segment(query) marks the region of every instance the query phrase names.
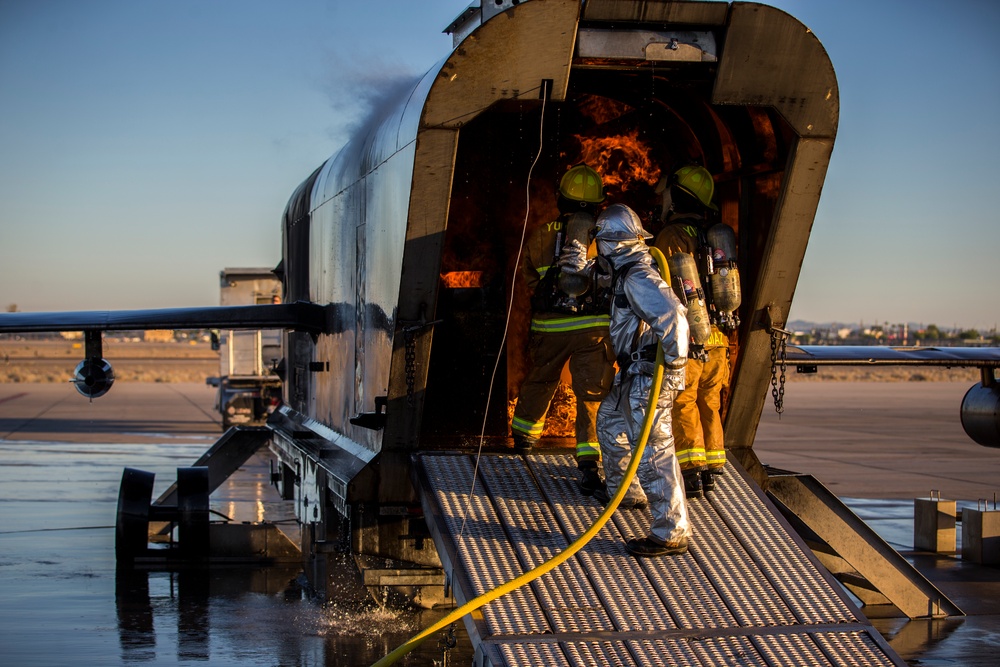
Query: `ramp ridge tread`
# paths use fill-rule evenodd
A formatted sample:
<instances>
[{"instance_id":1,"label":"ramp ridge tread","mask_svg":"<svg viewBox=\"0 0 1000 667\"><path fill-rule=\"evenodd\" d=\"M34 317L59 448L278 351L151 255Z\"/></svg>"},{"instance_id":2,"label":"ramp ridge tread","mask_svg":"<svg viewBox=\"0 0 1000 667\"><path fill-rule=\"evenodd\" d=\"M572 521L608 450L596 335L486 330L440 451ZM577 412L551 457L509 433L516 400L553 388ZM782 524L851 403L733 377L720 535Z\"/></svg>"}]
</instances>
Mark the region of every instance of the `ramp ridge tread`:
<instances>
[{"instance_id":1,"label":"ramp ridge tread","mask_svg":"<svg viewBox=\"0 0 1000 667\"><path fill-rule=\"evenodd\" d=\"M595 642L561 642L561 647L574 665L598 665L612 667L624 667L635 664L635 658L623 642L597 641Z\"/></svg>"},{"instance_id":2,"label":"ramp ridge tread","mask_svg":"<svg viewBox=\"0 0 1000 667\"><path fill-rule=\"evenodd\" d=\"M787 625L795 623L796 619L760 571L758 565L743 551L742 546L731 534L724 522L720 521L713 511L700 502L693 502L688 505L692 524L696 526L694 538L689 549L741 624L752 626Z\"/></svg>"},{"instance_id":3,"label":"ramp ridge tread","mask_svg":"<svg viewBox=\"0 0 1000 667\"><path fill-rule=\"evenodd\" d=\"M558 637L540 637L528 640L511 638L492 639L487 642L499 648L508 665L602 665L654 667L728 667L732 665L743 667L780 667L806 665L813 667L892 667L896 664L865 631L831 631L815 632L804 630L759 635L749 634L702 637L695 636L667 638L570 640Z\"/></svg>"},{"instance_id":4,"label":"ramp ridge tread","mask_svg":"<svg viewBox=\"0 0 1000 667\"><path fill-rule=\"evenodd\" d=\"M473 472L472 462L466 457L439 457L423 457L428 478L434 486L435 496L440 507L456 554L473 590L463 592L472 599L520 575L510 564L518 562L506 534L482 485L478 483L475 493L469 497ZM544 618L525 618L518 609L539 607L532 590L521 587L482 608L483 618L491 634L508 633L547 633L552 631ZM466 504L470 504L464 536L458 539Z\"/></svg>"},{"instance_id":5,"label":"ramp ridge tread","mask_svg":"<svg viewBox=\"0 0 1000 667\"><path fill-rule=\"evenodd\" d=\"M693 642L693 649L702 665L740 665L740 667L771 667L757 651L749 637L741 636L738 637L713 638L709 640ZM796 665L801 663L790 663Z\"/></svg>"},{"instance_id":6,"label":"ramp ridge tread","mask_svg":"<svg viewBox=\"0 0 1000 667\"><path fill-rule=\"evenodd\" d=\"M738 621L714 585L697 562L692 552L668 559L653 559L639 561L652 587L679 619L681 627L693 629L740 627ZM651 517L648 511L642 512L624 512L616 514L615 521L623 527L621 531L637 535L646 535ZM673 592L680 584L681 594ZM672 578L666 577L670 573L674 573Z\"/></svg>"},{"instance_id":7,"label":"ramp ridge tread","mask_svg":"<svg viewBox=\"0 0 1000 667\"><path fill-rule=\"evenodd\" d=\"M648 531L649 512L622 509L581 552L547 576L558 591L548 584L533 595L514 591L483 608L483 618L490 634L482 634L478 649L508 666L589 664L712 667L735 664L766 667L790 665L903 667L867 620L835 613L810 626L792 618L811 618L810 601L796 598L820 595L836 611L851 610L789 535L786 530L738 471L728 470L711 497L689 503L696 536L687 555L666 559L636 559L624 552L623 539ZM570 456L537 455L504 462L490 461L482 468L461 545L457 539L472 482L473 460L467 456L420 457L448 532L440 538L453 542L456 556L477 594L521 575L521 563L552 556L596 521L602 509L594 499L580 501L575 482L575 460ZM524 610L586 595L590 585L615 628L588 630L584 624L570 622L579 609L565 607L567 631L552 631L543 618L524 618ZM712 625L711 611L720 619L745 619L737 627ZM745 624L750 619L762 621L761 606L771 607L765 614L782 618L774 623ZM699 595L721 601L718 610L699 608ZM783 586L781 574L789 572L806 583ZM741 583L726 572L737 564L746 576ZM581 637L589 633L623 633L622 638ZM754 600L754 596L769 590L771 599ZM628 637L628 633L651 633L652 637Z\"/></svg>"},{"instance_id":8,"label":"ramp ridge tread","mask_svg":"<svg viewBox=\"0 0 1000 667\"><path fill-rule=\"evenodd\" d=\"M816 633L814 639L827 655L834 656L838 667L867 667L873 665L895 665L869 633L865 632L852 632L850 633Z\"/></svg>"},{"instance_id":9,"label":"ramp ridge tread","mask_svg":"<svg viewBox=\"0 0 1000 667\"><path fill-rule=\"evenodd\" d=\"M835 667L828 657L810 635L803 636L799 635L763 635L752 638L754 643L760 653L767 658L769 664L780 665L803 664Z\"/></svg>"},{"instance_id":10,"label":"ramp ridge tread","mask_svg":"<svg viewBox=\"0 0 1000 667\"><path fill-rule=\"evenodd\" d=\"M500 644L498 648L506 666L522 666L544 665L554 667L573 667L574 663L570 662L558 643L523 643L521 644Z\"/></svg>"},{"instance_id":11,"label":"ramp ridge tread","mask_svg":"<svg viewBox=\"0 0 1000 667\"><path fill-rule=\"evenodd\" d=\"M776 536L787 535L787 531L764 506L763 501L734 479L739 476L731 471L717 482L717 491L710 495L722 494L712 500L713 506L754 559L760 563L762 570L802 622L807 623L823 623L835 618L843 622L853 622L859 619L840 597L835 595L826 581L800 547L791 539L778 540ZM766 549L748 547L757 538L766 543ZM734 507L749 508L753 510L736 516L733 511ZM785 576L777 576L780 571Z\"/></svg>"},{"instance_id":12,"label":"ramp ridge tread","mask_svg":"<svg viewBox=\"0 0 1000 667\"><path fill-rule=\"evenodd\" d=\"M682 641L672 643L666 651L663 646L656 646L653 642L639 641L614 642L611 647L601 645L602 653L623 661L614 663L606 662L593 662L580 664L613 664L621 666L664 667L692 667L699 663L695 653L691 648L690 642ZM583 643L584 646L592 646L592 643ZM629 660L624 662L626 655Z\"/></svg>"},{"instance_id":13,"label":"ramp ridge tread","mask_svg":"<svg viewBox=\"0 0 1000 667\"><path fill-rule=\"evenodd\" d=\"M592 541L574 556L587 574L596 593L602 601L616 629L624 631L654 628L667 629L677 627L673 619L646 587L641 585L643 578L640 564L624 551L622 536L609 521ZM540 485L545 492L565 532L574 539L596 521L602 510L596 500L587 499L581 504L560 502L565 498L576 498L578 493L575 484L575 475L566 475L567 468L577 469L572 457L531 457L531 464Z\"/></svg>"},{"instance_id":14,"label":"ramp ridge tread","mask_svg":"<svg viewBox=\"0 0 1000 667\"><path fill-rule=\"evenodd\" d=\"M565 550L569 543L544 497L535 485L526 466L519 458L491 457L481 462L490 494L510 535L512 543L522 560L525 571L535 568ZM612 629L613 625L603 606L596 606L591 602L596 599L579 561L572 559L531 583L542 606L540 611L547 615L556 632Z\"/></svg>"}]
</instances>

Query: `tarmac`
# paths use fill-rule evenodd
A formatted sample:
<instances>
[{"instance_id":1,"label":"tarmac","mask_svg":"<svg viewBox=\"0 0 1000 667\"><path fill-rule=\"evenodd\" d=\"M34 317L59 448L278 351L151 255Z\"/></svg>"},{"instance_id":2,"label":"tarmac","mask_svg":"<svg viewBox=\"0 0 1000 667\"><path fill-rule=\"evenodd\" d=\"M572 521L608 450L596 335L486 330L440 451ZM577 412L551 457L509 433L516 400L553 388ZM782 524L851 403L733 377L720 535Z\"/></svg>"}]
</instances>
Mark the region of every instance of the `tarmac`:
<instances>
[{"instance_id":1,"label":"tarmac","mask_svg":"<svg viewBox=\"0 0 1000 667\"><path fill-rule=\"evenodd\" d=\"M1000 450L978 446L962 430L958 410L969 384L936 382L876 383L857 382L791 382L786 385L783 413L777 415L769 398L765 405L753 448L764 465L814 475L840 498L912 500L938 491L942 497L973 502L983 499L991 503L1000 489ZM181 437L222 435L221 419L214 408L215 388L195 383L117 383L105 396L92 400L82 397L69 382L46 384L0 384L0 440L167 444Z\"/></svg>"},{"instance_id":2,"label":"tarmac","mask_svg":"<svg viewBox=\"0 0 1000 667\"><path fill-rule=\"evenodd\" d=\"M188 383L138 383L118 382L102 397L90 399L79 394L68 380L64 383L0 383L0 440L14 441L167 444L180 437L199 436L218 436L223 432L220 415L214 409L216 389L206 384Z\"/></svg>"},{"instance_id":3,"label":"tarmac","mask_svg":"<svg viewBox=\"0 0 1000 667\"><path fill-rule=\"evenodd\" d=\"M782 414L777 415L770 396L766 401L753 447L763 464L815 476L840 498L905 499L928 496L933 489L947 499L966 500L993 499L1000 490L1000 449L981 447L965 434L960 422L960 405L972 383L950 382L788 382L785 388Z\"/></svg>"},{"instance_id":4,"label":"tarmac","mask_svg":"<svg viewBox=\"0 0 1000 667\"><path fill-rule=\"evenodd\" d=\"M889 383L843 382L789 382L785 389L783 412L779 417L768 399L756 437L755 450L765 465L812 475L821 481L967 613L965 617L912 621L896 618L871 619L901 657L913 665L993 666L1000 644L1000 568L964 563L959 554L935 555L913 551L913 499L935 492L964 506L992 505L1000 484L1000 449L981 448L963 433L959 417L961 399L970 386L964 383L911 382ZM0 439L8 448L14 443L125 443L156 446L203 439L209 443L222 433L221 422L213 407L215 389L198 384L117 383L106 396L90 401L67 384L0 384Z\"/></svg>"}]
</instances>

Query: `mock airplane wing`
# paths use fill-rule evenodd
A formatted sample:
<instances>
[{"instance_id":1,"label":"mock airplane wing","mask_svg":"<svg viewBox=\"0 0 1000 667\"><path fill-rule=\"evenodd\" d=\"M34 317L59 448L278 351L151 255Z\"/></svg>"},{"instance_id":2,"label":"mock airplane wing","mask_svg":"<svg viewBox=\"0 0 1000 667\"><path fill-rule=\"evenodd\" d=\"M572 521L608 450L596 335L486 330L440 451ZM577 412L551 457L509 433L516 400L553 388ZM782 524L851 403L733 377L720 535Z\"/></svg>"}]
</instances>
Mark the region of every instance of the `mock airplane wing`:
<instances>
[{"instance_id":1,"label":"mock airplane wing","mask_svg":"<svg viewBox=\"0 0 1000 667\"><path fill-rule=\"evenodd\" d=\"M285 304L141 310L20 313L0 313L0 333L50 332L67 331L122 331L164 329L264 329L283 328L311 333L327 332L327 309L315 303L297 302Z\"/></svg>"},{"instance_id":2,"label":"mock airplane wing","mask_svg":"<svg viewBox=\"0 0 1000 667\"><path fill-rule=\"evenodd\" d=\"M833 365L910 365L993 368L1000 367L1000 347L924 347L908 346L902 347L880 346L836 346L786 345L786 363L804 366Z\"/></svg>"}]
</instances>

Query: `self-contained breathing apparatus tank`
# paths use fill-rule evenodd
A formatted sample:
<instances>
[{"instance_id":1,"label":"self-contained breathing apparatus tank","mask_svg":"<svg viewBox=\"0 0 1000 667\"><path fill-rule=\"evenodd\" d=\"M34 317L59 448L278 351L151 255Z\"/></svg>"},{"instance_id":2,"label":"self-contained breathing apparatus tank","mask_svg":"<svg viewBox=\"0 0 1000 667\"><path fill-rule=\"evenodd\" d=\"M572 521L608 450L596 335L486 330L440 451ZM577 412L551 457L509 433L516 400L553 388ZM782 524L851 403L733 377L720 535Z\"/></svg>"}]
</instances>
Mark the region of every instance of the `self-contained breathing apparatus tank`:
<instances>
[{"instance_id":1,"label":"self-contained breathing apparatus tank","mask_svg":"<svg viewBox=\"0 0 1000 667\"><path fill-rule=\"evenodd\" d=\"M610 302L611 284L610 269L602 258L596 257L588 261L590 234L595 225L594 217L587 212L578 212L562 219L556 235L554 255L551 266L539 282L532 297L532 308L537 312L554 312L575 315L606 314Z\"/></svg>"},{"instance_id":2,"label":"self-contained breathing apparatus tank","mask_svg":"<svg viewBox=\"0 0 1000 667\"><path fill-rule=\"evenodd\" d=\"M711 325L705 299L705 293L701 287L696 261L690 253L675 252L667 260L672 286L679 299L687 306L687 319L692 339L696 345L703 345L708 339L711 333Z\"/></svg>"},{"instance_id":3,"label":"self-contained breathing apparatus tank","mask_svg":"<svg viewBox=\"0 0 1000 667\"><path fill-rule=\"evenodd\" d=\"M574 241L578 242L583 249L580 265L586 260L587 249L590 243L590 233L594 226L595 220L590 214L583 212L577 212L570 216L563 230L558 233L557 240L556 257L562 256L564 248ZM558 283L560 290L575 302L577 298L586 293L591 286L590 276L585 272L577 272L568 267L564 266L559 274Z\"/></svg>"},{"instance_id":4,"label":"self-contained breathing apparatus tank","mask_svg":"<svg viewBox=\"0 0 1000 667\"><path fill-rule=\"evenodd\" d=\"M726 224L721 222L712 226L706 233L707 243L711 252L707 262L707 274L712 300L712 322L724 331L735 330L739 325L739 318L736 312L742 301L740 281L736 258L737 257L735 232Z\"/></svg>"}]
</instances>

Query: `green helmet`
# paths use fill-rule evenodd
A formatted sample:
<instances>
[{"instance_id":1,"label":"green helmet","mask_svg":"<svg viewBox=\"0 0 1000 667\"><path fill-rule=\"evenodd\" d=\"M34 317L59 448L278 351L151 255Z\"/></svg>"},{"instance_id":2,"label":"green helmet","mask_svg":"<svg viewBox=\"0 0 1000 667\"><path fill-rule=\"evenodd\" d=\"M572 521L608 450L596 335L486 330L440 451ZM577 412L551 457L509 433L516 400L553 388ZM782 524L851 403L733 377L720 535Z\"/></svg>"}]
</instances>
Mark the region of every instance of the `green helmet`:
<instances>
[{"instance_id":1,"label":"green helmet","mask_svg":"<svg viewBox=\"0 0 1000 667\"><path fill-rule=\"evenodd\" d=\"M592 168L584 164L578 164L567 171L562 178L559 185L559 193L567 199L580 202L599 203L603 201L605 197L601 176Z\"/></svg>"},{"instance_id":2,"label":"green helmet","mask_svg":"<svg viewBox=\"0 0 1000 667\"><path fill-rule=\"evenodd\" d=\"M710 172L703 167L695 165L687 165L677 170L674 174L674 184L681 189L698 200L706 207L714 211L718 210L717 206L712 202L714 191L714 181Z\"/></svg>"}]
</instances>

